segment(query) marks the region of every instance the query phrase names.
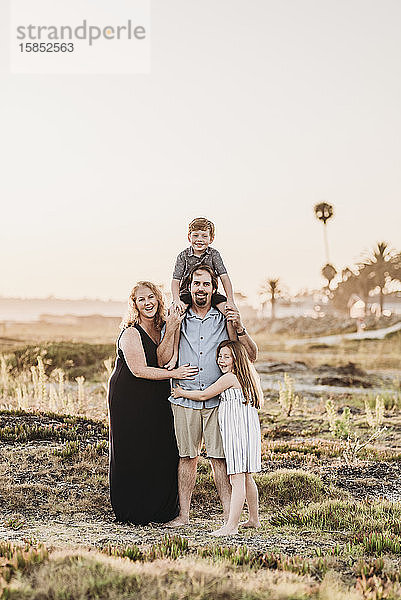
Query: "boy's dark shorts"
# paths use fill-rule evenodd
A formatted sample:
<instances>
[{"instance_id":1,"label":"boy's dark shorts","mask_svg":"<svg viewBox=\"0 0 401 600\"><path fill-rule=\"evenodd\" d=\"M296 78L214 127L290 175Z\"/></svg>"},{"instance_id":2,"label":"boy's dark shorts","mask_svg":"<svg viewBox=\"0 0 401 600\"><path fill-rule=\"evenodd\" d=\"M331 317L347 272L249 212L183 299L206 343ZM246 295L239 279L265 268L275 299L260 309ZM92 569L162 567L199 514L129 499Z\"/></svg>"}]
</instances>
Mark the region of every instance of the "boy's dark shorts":
<instances>
[{"instance_id":1,"label":"boy's dark shorts","mask_svg":"<svg viewBox=\"0 0 401 600\"><path fill-rule=\"evenodd\" d=\"M227 298L223 295L217 292L215 292L212 296L211 302L212 306L213 307L215 307L219 304L227 301ZM192 300L190 292L188 291L183 290L180 294L180 300L186 304L190 306L192 305Z\"/></svg>"}]
</instances>

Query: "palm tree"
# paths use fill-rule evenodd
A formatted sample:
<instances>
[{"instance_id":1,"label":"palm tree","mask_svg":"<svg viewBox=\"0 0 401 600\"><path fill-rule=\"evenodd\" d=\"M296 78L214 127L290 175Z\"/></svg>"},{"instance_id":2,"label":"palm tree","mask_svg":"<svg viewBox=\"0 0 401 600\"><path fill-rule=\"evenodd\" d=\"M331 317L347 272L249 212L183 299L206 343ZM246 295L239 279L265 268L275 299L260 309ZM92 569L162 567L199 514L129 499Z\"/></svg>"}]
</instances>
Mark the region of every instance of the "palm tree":
<instances>
[{"instance_id":1,"label":"palm tree","mask_svg":"<svg viewBox=\"0 0 401 600\"><path fill-rule=\"evenodd\" d=\"M262 298L262 313L268 300L270 300L271 306L271 321L275 320L276 316L275 314L276 302L277 297L281 291L279 288L279 278L273 279L267 279L265 283L261 286L260 294Z\"/></svg>"},{"instance_id":2,"label":"palm tree","mask_svg":"<svg viewBox=\"0 0 401 600\"><path fill-rule=\"evenodd\" d=\"M391 274L393 278L397 281L401 282L401 252L396 253L391 260Z\"/></svg>"},{"instance_id":3,"label":"palm tree","mask_svg":"<svg viewBox=\"0 0 401 600\"><path fill-rule=\"evenodd\" d=\"M321 202L314 206L314 210L316 218L323 223L324 227L323 232L324 230L324 241L326 257L326 262L327 266L330 263L329 252L326 227L327 227L327 221L333 217L334 213L333 206L325 202Z\"/></svg>"},{"instance_id":4,"label":"palm tree","mask_svg":"<svg viewBox=\"0 0 401 600\"><path fill-rule=\"evenodd\" d=\"M371 280L374 284L374 287L379 287L380 315L383 311L384 297L383 291L386 284L392 280L399 279L400 275L395 252L386 242L379 242L370 254L365 257L361 265L363 268L368 270L370 274Z\"/></svg>"},{"instance_id":5,"label":"palm tree","mask_svg":"<svg viewBox=\"0 0 401 600\"><path fill-rule=\"evenodd\" d=\"M358 295L363 301L365 305L365 317L367 314L368 305L369 299L369 294L371 290L375 288L374 275L368 266L360 265L358 271L356 275L355 282L356 291Z\"/></svg>"},{"instance_id":6,"label":"palm tree","mask_svg":"<svg viewBox=\"0 0 401 600\"><path fill-rule=\"evenodd\" d=\"M349 300L351 296L356 295L363 300L365 307L365 314L366 316L369 297L369 293L375 286L371 272L368 267L360 265L358 270L354 272L350 268L346 267L341 274L341 280L337 285L332 294L332 300L335 307L340 310L346 312L349 307Z\"/></svg>"},{"instance_id":7,"label":"palm tree","mask_svg":"<svg viewBox=\"0 0 401 600\"><path fill-rule=\"evenodd\" d=\"M327 280L328 284L327 285L327 289L330 289L330 284L332 280L333 280L337 273L337 271L333 265L328 263L322 268L321 274L322 272L323 277Z\"/></svg>"}]
</instances>

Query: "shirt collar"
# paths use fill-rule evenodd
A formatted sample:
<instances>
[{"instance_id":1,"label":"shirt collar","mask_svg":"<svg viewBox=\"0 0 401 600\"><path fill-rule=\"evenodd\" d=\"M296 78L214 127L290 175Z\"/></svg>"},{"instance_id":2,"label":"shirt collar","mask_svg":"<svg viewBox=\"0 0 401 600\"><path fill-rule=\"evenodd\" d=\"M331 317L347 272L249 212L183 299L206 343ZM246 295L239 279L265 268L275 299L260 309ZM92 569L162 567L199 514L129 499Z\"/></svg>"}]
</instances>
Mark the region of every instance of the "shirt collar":
<instances>
[{"instance_id":1,"label":"shirt collar","mask_svg":"<svg viewBox=\"0 0 401 600\"><path fill-rule=\"evenodd\" d=\"M186 318L196 318L201 320L205 320L208 318L219 314L219 310L214 307L211 307L203 319L202 319L197 315L193 312L192 307L188 307Z\"/></svg>"},{"instance_id":2,"label":"shirt collar","mask_svg":"<svg viewBox=\"0 0 401 600\"><path fill-rule=\"evenodd\" d=\"M194 255L194 251L192 246L191 245L188 249L188 256L192 256ZM210 246L208 246L205 251L201 256L205 255L206 254L210 254ZM199 258L201 257L196 257Z\"/></svg>"}]
</instances>

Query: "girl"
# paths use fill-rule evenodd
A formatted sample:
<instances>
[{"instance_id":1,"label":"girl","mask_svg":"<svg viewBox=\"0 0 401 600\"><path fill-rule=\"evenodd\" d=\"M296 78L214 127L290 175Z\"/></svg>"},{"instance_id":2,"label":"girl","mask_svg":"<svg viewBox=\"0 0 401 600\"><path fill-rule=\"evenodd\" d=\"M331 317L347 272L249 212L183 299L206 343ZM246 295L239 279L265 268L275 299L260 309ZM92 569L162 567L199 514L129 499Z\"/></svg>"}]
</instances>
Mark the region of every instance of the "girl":
<instances>
[{"instance_id":1,"label":"girl","mask_svg":"<svg viewBox=\"0 0 401 600\"><path fill-rule=\"evenodd\" d=\"M172 393L174 398L182 397L197 401L204 401L219 394L221 399L218 411L218 418L232 491L229 517L227 523L211 535L222 536L237 534L241 514L246 498L249 511L249 520L241 525L245 527L260 527L258 512L258 490L251 474L261 470L261 440L260 425L257 410L263 401L263 394L258 376L247 355L245 348L240 342L227 340L220 343L217 350L217 363L223 374L216 382L203 391L186 390L178 386L173 388Z\"/></svg>"}]
</instances>

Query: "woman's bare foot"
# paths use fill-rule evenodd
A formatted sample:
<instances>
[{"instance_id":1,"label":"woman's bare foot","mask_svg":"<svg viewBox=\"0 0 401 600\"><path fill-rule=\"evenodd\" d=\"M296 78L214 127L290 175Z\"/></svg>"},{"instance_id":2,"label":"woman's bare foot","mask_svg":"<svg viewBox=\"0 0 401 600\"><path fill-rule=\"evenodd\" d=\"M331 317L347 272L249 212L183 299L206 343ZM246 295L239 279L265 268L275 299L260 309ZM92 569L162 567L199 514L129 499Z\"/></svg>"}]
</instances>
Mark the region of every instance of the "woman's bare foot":
<instances>
[{"instance_id":1,"label":"woman's bare foot","mask_svg":"<svg viewBox=\"0 0 401 600\"><path fill-rule=\"evenodd\" d=\"M226 526L224 526L219 529L215 531L210 533L210 535L217 537L234 535L238 534L238 528L230 528Z\"/></svg>"},{"instance_id":2,"label":"woman's bare foot","mask_svg":"<svg viewBox=\"0 0 401 600\"><path fill-rule=\"evenodd\" d=\"M185 526L189 524L189 520L186 520L180 517L176 517L176 518L164 524L164 526L170 528L174 528L182 526Z\"/></svg>"},{"instance_id":3,"label":"woman's bare foot","mask_svg":"<svg viewBox=\"0 0 401 600\"><path fill-rule=\"evenodd\" d=\"M239 527L250 528L260 528L261 526L261 525L260 521L254 521L248 520L248 521L240 523Z\"/></svg>"}]
</instances>

